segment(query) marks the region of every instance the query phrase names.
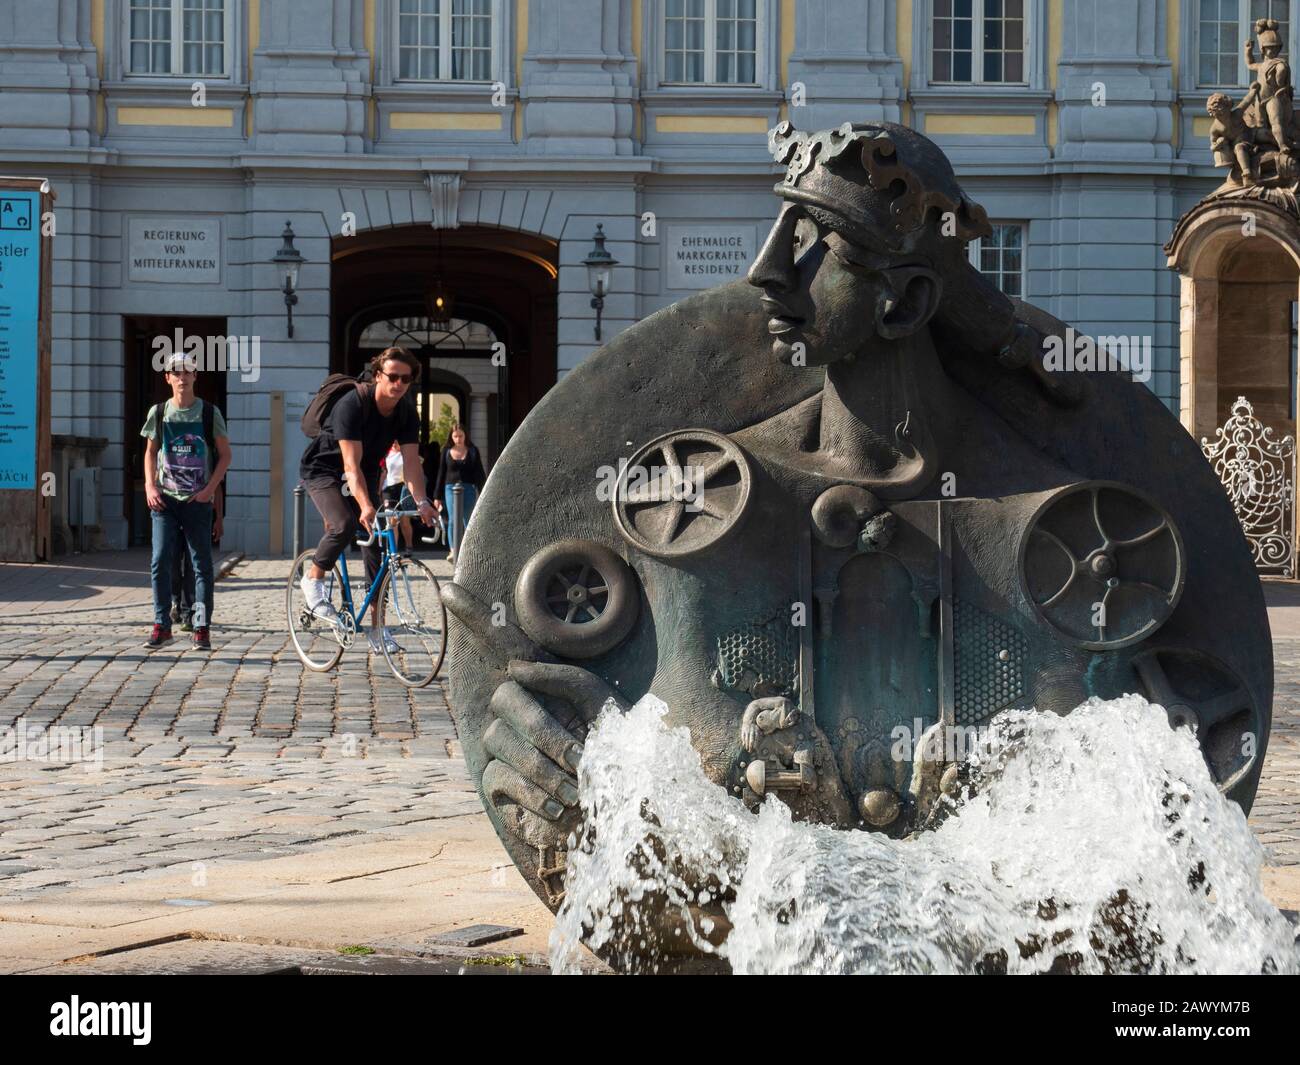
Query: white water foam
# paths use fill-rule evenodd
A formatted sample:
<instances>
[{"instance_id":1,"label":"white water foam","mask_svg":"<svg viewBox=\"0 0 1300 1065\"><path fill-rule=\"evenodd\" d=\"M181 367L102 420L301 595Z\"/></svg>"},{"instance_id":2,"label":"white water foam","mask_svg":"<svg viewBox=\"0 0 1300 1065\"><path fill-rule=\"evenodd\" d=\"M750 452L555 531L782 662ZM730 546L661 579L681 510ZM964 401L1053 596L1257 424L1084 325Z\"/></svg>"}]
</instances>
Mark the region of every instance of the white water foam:
<instances>
[{"instance_id":1,"label":"white water foam","mask_svg":"<svg viewBox=\"0 0 1300 1065\"><path fill-rule=\"evenodd\" d=\"M608 707L587 739L579 776L585 831L568 856L567 894L550 940L553 970L576 972L580 940L627 972L667 968L688 939L741 973L906 973L1008 971L1247 973L1300 971L1295 931L1261 891L1263 855L1240 808L1218 794L1192 734L1170 728L1164 713L1138 696L1088 701L1066 717L1028 711L999 715L972 769L973 791L937 829L906 839L794 822L786 805L771 795L756 813L706 778L686 728L666 728L664 703L649 695L623 715ZM732 927L721 946L714 948L692 927L691 908L725 914Z\"/></svg>"}]
</instances>

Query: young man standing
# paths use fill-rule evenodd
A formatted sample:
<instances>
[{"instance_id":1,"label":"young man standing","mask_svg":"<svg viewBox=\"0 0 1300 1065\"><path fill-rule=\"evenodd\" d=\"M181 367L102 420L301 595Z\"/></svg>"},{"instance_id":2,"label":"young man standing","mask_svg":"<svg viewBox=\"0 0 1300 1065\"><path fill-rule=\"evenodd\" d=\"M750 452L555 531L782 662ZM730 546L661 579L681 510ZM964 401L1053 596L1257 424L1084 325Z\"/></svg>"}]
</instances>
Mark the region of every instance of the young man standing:
<instances>
[{"instance_id":1,"label":"young man standing","mask_svg":"<svg viewBox=\"0 0 1300 1065\"><path fill-rule=\"evenodd\" d=\"M334 610L328 601L325 579L361 525L370 534L377 510L383 461L394 441L401 447L403 474L424 523L434 524L434 510L427 497L425 480L418 451L419 421L414 403L404 400L412 383L419 378L420 362L403 348L387 348L369 363L375 384L346 392L331 408L319 433L303 455L299 470L309 495L324 520L325 533L300 584L309 609L326 615ZM380 565L381 552L378 542L363 549L368 584L372 585ZM387 630L381 634L373 623L368 636L372 651L382 651L381 638L391 654L400 650ZM377 623L378 601L371 609Z\"/></svg>"},{"instance_id":2,"label":"young man standing","mask_svg":"<svg viewBox=\"0 0 1300 1065\"><path fill-rule=\"evenodd\" d=\"M145 461L146 499L152 514L152 541L151 577L155 621L146 648L154 649L171 641L172 559L175 551L188 550L195 576L195 609L193 647L210 651L210 627L213 605L212 533L214 518L214 498L232 459L225 421L220 411L212 407L211 424L216 454L210 452L204 427L204 402L194 395L195 367L184 355L174 354L167 359L164 370L173 398L152 408L140 434L148 439Z\"/></svg>"}]
</instances>

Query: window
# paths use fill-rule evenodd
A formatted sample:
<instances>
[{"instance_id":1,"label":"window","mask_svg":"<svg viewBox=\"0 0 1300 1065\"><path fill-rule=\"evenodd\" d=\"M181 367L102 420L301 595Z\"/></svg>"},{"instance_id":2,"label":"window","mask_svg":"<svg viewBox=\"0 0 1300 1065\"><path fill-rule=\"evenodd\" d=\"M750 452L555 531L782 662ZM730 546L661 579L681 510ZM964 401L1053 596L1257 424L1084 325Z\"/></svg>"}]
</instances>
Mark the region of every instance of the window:
<instances>
[{"instance_id":1,"label":"window","mask_svg":"<svg viewBox=\"0 0 1300 1065\"><path fill-rule=\"evenodd\" d=\"M1272 18L1278 20L1284 55L1288 51L1290 0L1199 0L1198 47L1198 84L1202 86L1238 87L1247 85L1252 79L1245 66L1243 43L1248 38L1253 38L1255 19ZM1260 56L1256 47L1256 60Z\"/></svg>"},{"instance_id":2,"label":"window","mask_svg":"<svg viewBox=\"0 0 1300 1065\"><path fill-rule=\"evenodd\" d=\"M1003 293L1011 297L1024 298L1024 226L1017 223L994 223L992 236L977 238L968 244L968 252L971 262L981 273L990 278Z\"/></svg>"},{"instance_id":3,"label":"window","mask_svg":"<svg viewBox=\"0 0 1300 1065\"><path fill-rule=\"evenodd\" d=\"M399 77L403 80L445 80L490 81L492 77L492 0L400 0L398 22Z\"/></svg>"},{"instance_id":4,"label":"window","mask_svg":"<svg viewBox=\"0 0 1300 1065\"><path fill-rule=\"evenodd\" d=\"M731 84L750 85L758 83L758 0L664 0L664 83L691 84Z\"/></svg>"},{"instance_id":5,"label":"window","mask_svg":"<svg viewBox=\"0 0 1300 1065\"><path fill-rule=\"evenodd\" d=\"M931 81L943 83L1025 84L1025 0L932 0L932 48Z\"/></svg>"},{"instance_id":6,"label":"window","mask_svg":"<svg viewBox=\"0 0 1300 1065\"><path fill-rule=\"evenodd\" d=\"M229 13L225 0L130 0L128 13L129 73L134 75L227 77L226 41L229 35Z\"/></svg>"}]
</instances>

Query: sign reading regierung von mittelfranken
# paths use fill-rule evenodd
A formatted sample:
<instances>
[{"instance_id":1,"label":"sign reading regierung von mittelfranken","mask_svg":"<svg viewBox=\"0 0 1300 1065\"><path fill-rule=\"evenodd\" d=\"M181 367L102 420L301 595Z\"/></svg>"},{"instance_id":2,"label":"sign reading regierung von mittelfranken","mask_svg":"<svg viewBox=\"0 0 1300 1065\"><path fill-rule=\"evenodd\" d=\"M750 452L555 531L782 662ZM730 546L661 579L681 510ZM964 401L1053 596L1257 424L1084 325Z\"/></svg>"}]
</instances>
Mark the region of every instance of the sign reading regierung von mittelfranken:
<instances>
[{"instance_id":1,"label":"sign reading regierung von mittelfranken","mask_svg":"<svg viewBox=\"0 0 1300 1065\"><path fill-rule=\"evenodd\" d=\"M49 385L50 233L44 222L53 219L53 193L44 179L0 177L0 559L30 561L49 556L49 494L39 492L41 473L50 467Z\"/></svg>"},{"instance_id":2,"label":"sign reading regierung von mittelfranken","mask_svg":"<svg viewBox=\"0 0 1300 1065\"><path fill-rule=\"evenodd\" d=\"M221 221L214 217L180 216L174 217L139 216L128 219L127 260L129 280L136 282L215 284L221 281Z\"/></svg>"}]
</instances>

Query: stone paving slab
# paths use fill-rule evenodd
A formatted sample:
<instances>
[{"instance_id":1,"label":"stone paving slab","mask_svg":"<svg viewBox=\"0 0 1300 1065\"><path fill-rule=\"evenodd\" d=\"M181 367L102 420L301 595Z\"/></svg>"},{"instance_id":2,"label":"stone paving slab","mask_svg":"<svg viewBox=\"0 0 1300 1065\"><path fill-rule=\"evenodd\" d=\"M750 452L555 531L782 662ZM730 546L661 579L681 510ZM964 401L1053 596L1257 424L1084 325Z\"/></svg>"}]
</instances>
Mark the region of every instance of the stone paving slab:
<instances>
[{"instance_id":1,"label":"stone paving slab","mask_svg":"<svg viewBox=\"0 0 1300 1065\"><path fill-rule=\"evenodd\" d=\"M58 566L0 566L0 727L98 726L107 742L102 764L0 763L0 971L37 970L94 951L115 950L159 936L260 937L311 949L362 941L387 952L416 949L425 935L473 923L519 924L528 931L517 949L545 952L551 918L509 863L478 804L440 685L409 691L389 676L383 662L355 646L328 675L303 670L284 631L282 615L287 559L244 560L218 585L211 655L192 651L179 642L154 653L140 647L150 620L146 555L129 551ZM1273 732L1251 825L1270 855L1266 882L1278 905L1300 906L1300 587L1269 585L1277 686ZM449 578L450 568L437 559L434 572Z\"/></svg>"}]
</instances>

